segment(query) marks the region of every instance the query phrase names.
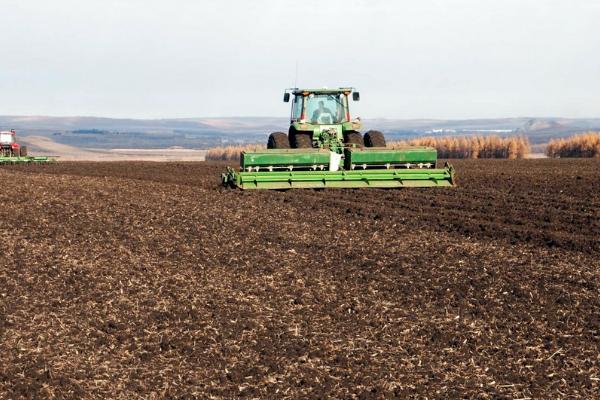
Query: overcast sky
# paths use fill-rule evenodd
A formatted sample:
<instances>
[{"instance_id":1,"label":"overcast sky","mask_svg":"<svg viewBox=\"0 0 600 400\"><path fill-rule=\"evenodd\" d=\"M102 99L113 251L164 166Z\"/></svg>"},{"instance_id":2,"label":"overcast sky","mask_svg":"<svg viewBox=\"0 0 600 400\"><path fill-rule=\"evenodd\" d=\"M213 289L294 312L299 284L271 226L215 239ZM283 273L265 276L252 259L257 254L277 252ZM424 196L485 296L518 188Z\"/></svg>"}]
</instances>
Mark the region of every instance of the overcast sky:
<instances>
[{"instance_id":1,"label":"overcast sky","mask_svg":"<svg viewBox=\"0 0 600 400\"><path fill-rule=\"evenodd\" d=\"M285 116L289 107L281 101L283 89L294 84L298 64L297 85L312 87L350 85L361 90L361 100L352 110L364 117L415 118L473 118L533 116L600 117L600 0L411 0L399 1L307 0L222 0L218 1L168 0L0 0L0 115L77 115L148 118L226 116Z\"/></svg>"}]
</instances>

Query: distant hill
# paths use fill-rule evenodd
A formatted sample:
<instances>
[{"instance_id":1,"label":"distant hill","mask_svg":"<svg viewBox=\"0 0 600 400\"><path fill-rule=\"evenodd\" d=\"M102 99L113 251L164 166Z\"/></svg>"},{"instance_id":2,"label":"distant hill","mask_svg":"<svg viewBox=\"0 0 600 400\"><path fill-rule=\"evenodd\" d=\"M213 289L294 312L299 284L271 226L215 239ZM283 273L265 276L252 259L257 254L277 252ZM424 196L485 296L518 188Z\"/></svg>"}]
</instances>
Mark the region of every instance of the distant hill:
<instances>
[{"instance_id":1,"label":"distant hill","mask_svg":"<svg viewBox=\"0 0 600 400\"><path fill-rule=\"evenodd\" d=\"M0 117L0 129L17 129L19 136L29 136L48 137L57 143L80 148L97 148L101 149L122 148L163 148L175 146L200 149L229 144L265 142L268 134L273 131L286 129L288 118L252 117L203 118L173 119L121 119L90 117L1 116ZM383 131L389 139L400 139L431 135L446 135L495 134L503 136L516 134L525 136L534 144L546 143L550 138L567 136L576 132L595 129L600 131L600 119L532 118L505 118L497 119L442 120L430 119L401 120L397 119L363 119L365 129L378 129Z\"/></svg>"},{"instance_id":2,"label":"distant hill","mask_svg":"<svg viewBox=\"0 0 600 400\"><path fill-rule=\"evenodd\" d=\"M565 126L555 120L531 119L524 124L520 129L521 132L529 132L546 130L561 131L568 127Z\"/></svg>"}]
</instances>

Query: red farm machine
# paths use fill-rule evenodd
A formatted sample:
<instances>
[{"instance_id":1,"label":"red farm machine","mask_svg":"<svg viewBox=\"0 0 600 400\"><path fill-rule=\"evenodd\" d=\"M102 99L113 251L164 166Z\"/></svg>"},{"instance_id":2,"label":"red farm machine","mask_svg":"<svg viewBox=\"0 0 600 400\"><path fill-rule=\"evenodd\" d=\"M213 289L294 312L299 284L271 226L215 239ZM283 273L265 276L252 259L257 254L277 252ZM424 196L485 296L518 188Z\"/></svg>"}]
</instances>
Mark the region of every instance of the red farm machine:
<instances>
[{"instance_id":1,"label":"red farm machine","mask_svg":"<svg viewBox=\"0 0 600 400\"><path fill-rule=\"evenodd\" d=\"M7 131L0 131L0 164L33 163L41 163L53 161L55 160L51 157L45 156L29 156L27 146L21 145L16 141L16 133L14 129Z\"/></svg>"}]
</instances>

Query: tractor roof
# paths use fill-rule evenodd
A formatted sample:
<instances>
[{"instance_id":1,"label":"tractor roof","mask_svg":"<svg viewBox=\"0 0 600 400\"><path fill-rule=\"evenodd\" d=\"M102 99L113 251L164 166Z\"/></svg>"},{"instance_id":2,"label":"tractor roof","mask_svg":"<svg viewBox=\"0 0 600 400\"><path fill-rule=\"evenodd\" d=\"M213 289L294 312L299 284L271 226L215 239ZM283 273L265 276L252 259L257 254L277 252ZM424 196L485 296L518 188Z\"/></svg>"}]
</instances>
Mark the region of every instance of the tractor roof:
<instances>
[{"instance_id":1,"label":"tractor roof","mask_svg":"<svg viewBox=\"0 0 600 400\"><path fill-rule=\"evenodd\" d=\"M351 92L355 89L351 87L341 87L331 88L323 87L325 88L309 89L291 88L286 90L290 91L295 95L306 93L310 94L311 93L338 93Z\"/></svg>"}]
</instances>

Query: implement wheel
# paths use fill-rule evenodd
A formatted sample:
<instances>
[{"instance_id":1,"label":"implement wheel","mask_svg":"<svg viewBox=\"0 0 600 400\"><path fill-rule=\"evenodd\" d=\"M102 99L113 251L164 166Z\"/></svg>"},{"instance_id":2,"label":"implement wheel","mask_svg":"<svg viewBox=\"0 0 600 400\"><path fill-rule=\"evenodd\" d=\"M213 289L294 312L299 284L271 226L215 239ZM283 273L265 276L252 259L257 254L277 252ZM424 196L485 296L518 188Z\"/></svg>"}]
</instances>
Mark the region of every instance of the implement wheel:
<instances>
[{"instance_id":1,"label":"implement wheel","mask_svg":"<svg viewBox=\"0 0 600 400\"><path fill-rule=\"evenodd\" d=\"M269 135L267 146L268 149L290 149L290 143L288 139L288 135L282 132L274 132Z\"/></svg>"},{"instance_id":2,"label":"implement wheel","mask_svg":"<svg viewBox=\"0 0 600 400\"><path fill-rule=\"evenodd\" d=\"M312 141L312 132L305 132L291 131L290 134L290 144L292 148L313 148Z\"/></svg>"},{"instance_id":3,"label":"implement wheel","mask_svg":"<svg viewBox=\"0 0 600 400\"><path fill-rule=\"evenodd\" d=\"M350 145L350 147L364 147L364 143L362 135L358 132L353 131L349 131L344 133L344 142L346 145Z\"/></svg>"},{"instance_id":4,"label":"implement wheel","mask_svg":"<svg viewBox=\"0 0 600 400\"><path fill-rule=\"evenodd\" d=\"M374 130L370 130L365 134L364 139L365 145L368 147L386 147L386 143L385 138L382 132Z\"/></svg>"},{"instance_id":5,"label":"implement wheel","mask_svg":"<svg viewBox=\"0 0 600 400\"><path fill-rule=\"evenodd\" d=\"M22 157L26 157L28 155L28 151L27 146L21 146L20 149L20 156Z\"/></svg>"}]
</instances>

